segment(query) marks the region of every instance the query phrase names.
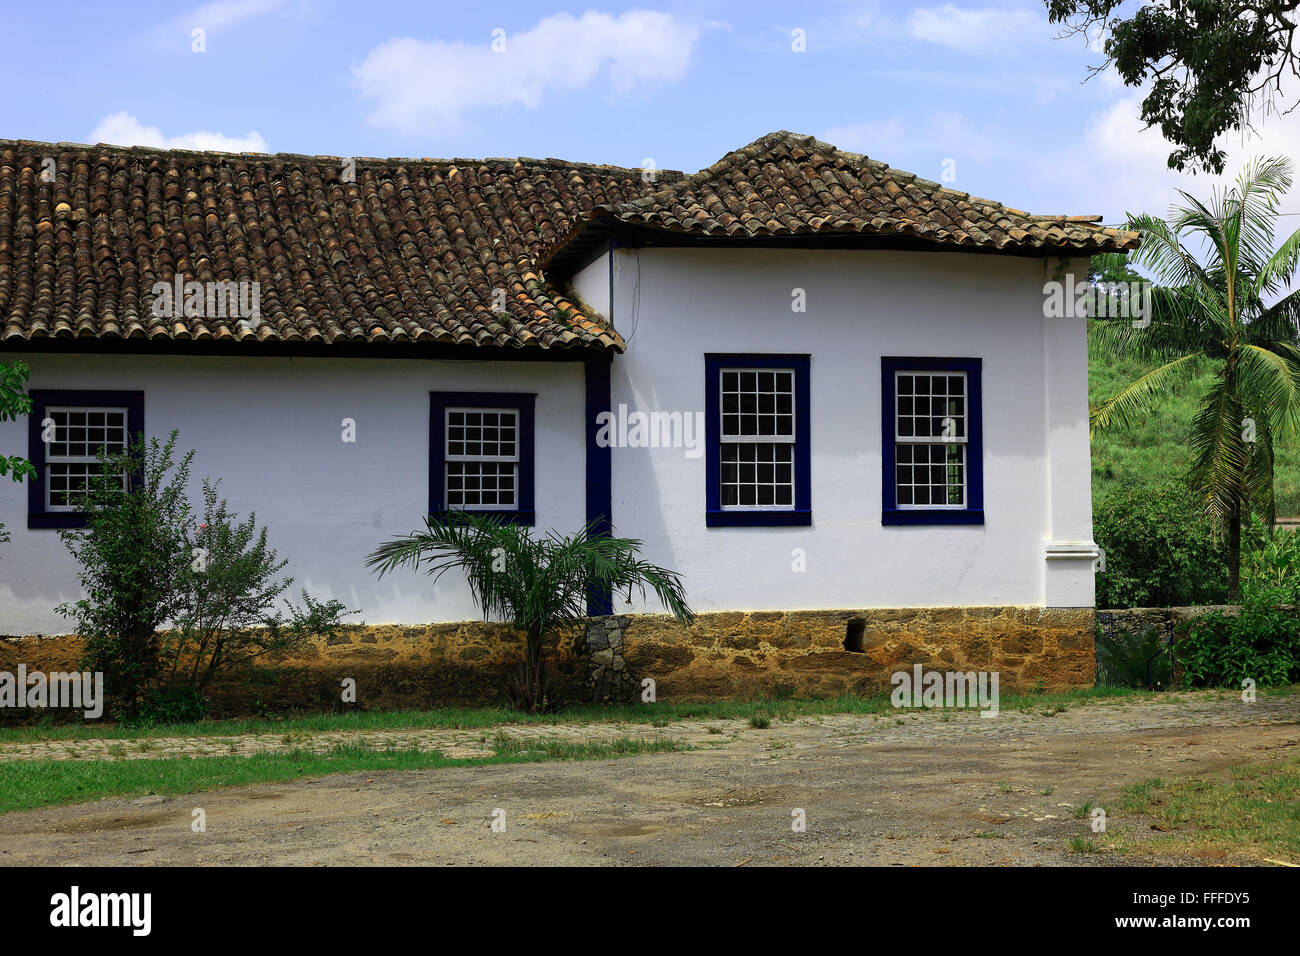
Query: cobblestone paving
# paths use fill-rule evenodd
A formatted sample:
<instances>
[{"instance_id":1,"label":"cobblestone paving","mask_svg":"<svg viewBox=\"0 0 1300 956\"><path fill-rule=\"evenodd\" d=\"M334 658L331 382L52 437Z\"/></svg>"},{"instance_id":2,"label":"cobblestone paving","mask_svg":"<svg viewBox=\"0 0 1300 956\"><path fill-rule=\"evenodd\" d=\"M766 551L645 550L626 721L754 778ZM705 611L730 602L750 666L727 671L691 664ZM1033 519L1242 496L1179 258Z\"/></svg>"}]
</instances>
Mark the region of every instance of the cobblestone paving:
<instances>
[{"instance_id":1,"label":"cobblestone paving","mask_svg":"<svg viewBox=\"0 0 1300 956\"><path fill-rule=\"evenodd\" d=\"M225 737L172 737L66 740L0 744L0 762L32 759L89 760L246 755L297 750L324 753L340 746L441 752L452 759L492 756L494 738L499 731L518 741L602 742L624 737L674 741L686 746L711 745L749 735L789 737L793 749L853 746L857 744L917 741L956 742L961 740L1006 741L1044 736L1114 733L1300 722L1300 695L1265 696L1247 705L1238 694L1214 691L1173 694L1169 698L1070 705L1061 712L1049 707L1026 711L1003 711L988 719L971 710L903 712L874 715L838 714L772 720L771 729L760 730L739 719L682 720L660 727L645 723L603 722L539 724L507 724L485 729L368 730L253 734Z\"/></svg>"}]
</instances>

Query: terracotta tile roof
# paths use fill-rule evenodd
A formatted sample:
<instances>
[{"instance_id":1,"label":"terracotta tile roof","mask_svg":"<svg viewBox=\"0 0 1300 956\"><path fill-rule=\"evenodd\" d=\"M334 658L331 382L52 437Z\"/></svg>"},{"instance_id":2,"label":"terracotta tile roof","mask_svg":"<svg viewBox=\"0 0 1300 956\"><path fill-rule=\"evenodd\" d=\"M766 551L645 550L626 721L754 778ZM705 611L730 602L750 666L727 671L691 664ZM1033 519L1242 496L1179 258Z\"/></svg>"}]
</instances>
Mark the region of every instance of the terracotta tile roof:
<instances>
[{"instance_id":1,"label":"terracotta tile roof","mask_svg":"<svg viewBox=\"0 0 1300 956\"><path fill-rule=\"evenodd\" d=\"M760 138L697 173L663 184L655 192L592 210L592 219L542 253L543 268L575 242L593 243L596 233L631 227L702 237L744 239L814 238L850 234L895 237L980 251L1081 256L1137 248L1138 233L1099 226L1101 216L1038 216L946 187L858 154L843 151L812 137L781 131Z\"/></svg>"},{"instance_id":2,"label":"terracotta tile roof","mask_svg":"<svg viewBox=\"0 0 1300 956\"><path fill-rule=\"evenodd\" d=\"M574 354L622 351L621 337L543 271L561 254L570 261L610 230L623 229L749 240L858 234L901 238L980 251L1073 255L1135 248L1137 234L1100 227L1096 217L1035 216L961 193L804 136L781 132L767 135L692 176L660 170L657 183L643 183L642 170L531 159L355 159L355 182L345 182L341 158L193 152L0 140L0 347L93 343L239 344L477 348L489 347ZM262 321L255 326L220 317L158 318L152 312L154 283L184 281L259 282Z\"/></svg>"},{"instance_id":3,"label":"terracotta tile roof","mask_svg":"<svg viewBox=\"0 0 1300 956\"><path fill-rule=\"evenodd\" d=\"M618 203L649 189L639 170L532 159L436 160L355 159L355 182L343 183L343 160L331 157L214 153L0 141L0 347L39 340L124 340L225 343L408 344L607 352L621 350L622 340L605 322L544 280L534 261L540 248L567 232L596 206ZM186 281L259 281L261 323L221 318L155 318L153 284L172 281L179 272ZM42 181L46 158L54 160L52 182ZM505 289L505 315L497 314L500 289Z\"/></svg>"}]
</instances>

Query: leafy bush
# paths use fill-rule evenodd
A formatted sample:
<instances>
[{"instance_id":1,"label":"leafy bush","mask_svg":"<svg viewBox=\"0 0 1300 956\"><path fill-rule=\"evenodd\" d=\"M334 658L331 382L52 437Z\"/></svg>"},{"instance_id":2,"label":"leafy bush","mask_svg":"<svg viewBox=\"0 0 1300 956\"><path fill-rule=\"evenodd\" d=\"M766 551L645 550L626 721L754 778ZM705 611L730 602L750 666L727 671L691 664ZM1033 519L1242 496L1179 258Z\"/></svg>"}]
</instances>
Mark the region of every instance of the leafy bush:
<instances>
[{"instance_id":1,"label":"leafy bush","mask_svg":"<svg viewBox=\"0 0 1300 956\"><path fill-rule=\"evenodd\" d=\"M1097 683L1101 686L1146 688L1149 661L1151 688L1165 688L1170 685L1172 668L1164 636L1155 626L1147 624L1134 633L1120 632L1111 637L1105 628L1099 625L1096 643L1098 666Z\"/></svg>"},{"instance_id":2,"label":"leafy bush","mask_svg":"<svg viewBox=\"0 0 1300 956\"><path fill-rule=\"evenodd\" d=\"M1300 682L1300 614L1293 603L1294 593L1258 591L1248 597L1236 617L1218 610L1208 613L1193 622L1187 635L1177 644L1177 655L1184 668L1186 680L1190 685L1241 688L1243 679L1252 679L1259 687Z\"/></svg>"},{"instance_id":3,"label":"leafy bush","mask_svg":"<svg viewBox=\"0 0 1300 956\"><path fill-rule=\"evenodd\" d=\"M197 722L205 718L209 713L210 705L206 696L196 687L185 685L179 685L151 691L146 697L140 711L140 722L149 725L166 725Z\"/></svg>"},{"instance_id":4,"label":"leafy bush","mask_svg":"<svg viewBox=\"0 0 1300 956\"><path fill-rule=\"evenodd\" d=\"M1244 532L1242 580L1243 594L1279 592L1289 595L1300 591L1300 536L1295 531L1270 527L1254 516Z\"/></svg>"},{"instance_id":5,"label":"leafy bush","mask_svg":"<svg viewBox=\"0 0 1300 956\"><path fill-rule=\"evenodd\" d=\"M123 455L100 456L101 472L89 482L82 506L88 518L83 530L59 532L62 540L80 566L79 578L86 596L76 602L60 605L55 611L74 620L77 632L85 642L81 667L102 672L113 707L131 717L137 716L143 691L159 671L158 629L174 617L180 606L182 576L190 558L186 529L190 523L190 506L185 494L192 450L177 465L173 460L176 432L163 444L138 437Z\"/></svg>"},{"instance_id":6,"label":"leafy bush","mask_svg":"<svg viewBox=\"0 0 1300 956\"><path fill-rule=\"evenodd\" d=\"M1096 573L1097 608L1114 608L1180 606L1223 603L1228 593L1226 550L1214 536L1207 520L1193 509L1189 493L1183 485L1175 482L1116 491L1094 510L1094 537L1105 554L1105 570Z\"/></svg>"},{"instance_id":7,"label":"leafy bush","mask_svg":"<svg viewBox=\"0 0 1300 956\"><path fill-rule=\"evenodd\" d=\"M20 361L9 364L0 364L0 421L16 421L19 417L30 413L32 406L31 399L22 388L30 373L28 366ZM18 456L6 456L0 453L0 477L9 474L14 481L21 481L29 477L35 477L35 470L30 461Z\"/></svg>"},{"instance_id":8,"label":"leafy bush","mask_svg":"<svg viewBox=\"0 0 1300 956\"><path fill-rule=\"evenodd\" d=\"M29 368L22 361L9 364L0 364L0 421L13 421L31 411L31 400L22 387L29 374ZM29 477L35 477L35 467L23 457L0 455L0 477L9 474L14 481L20 482ZM0 522L0 543L7 543L10 539L4 524Z\"/></svg>"},{"instance_id":9,"label":"leafy bush","mask_svg":"<svg viewBox=\"0 0 1300 956\"><path fill-rule=\"evenodd\" d=\"M102 471L85 494L86 528L60 534L81 567L80 578L86 597L55 610L73 619L86 644L81 667L103 673L115 713L161 722L196 719L207 711L202 692L222 669L248 663L269 651L291 649L313 635L330 635L344 626L340 618L351 613L338 601L317 602L304 592L301 608L287 601L283 610L272 608L294 579L277 577L287 562L278 559L252 514L241 522L217 496L215 485L205 479L202 522L197 524L186 493L193 450L174 462L175 431L165 444L140 438L123 455L101 456Z\"/></svg>"},{"instance_id":10,"label":"leafy bush","mask_svg":"<svg viewBox=\"0 0 1300 956\"><path fill-rule=\"evenodd\" d=\"M276 579L286 564L268 544L266 528L257 529L255 513L241 522L224 499L218 499L215 483L203 480L204 516L190 539L190 560L180 578L180 596L173 629L164 636L160 652L165 684L203 691L218 672L249 663L268 652L292 650L314 635L330 636L345 626L340 618L351 614L340 601L317 602L303 591L303 608L286 601L285 611L271 609L293 582L293 577Z\"/></svg>"}]
</instances>

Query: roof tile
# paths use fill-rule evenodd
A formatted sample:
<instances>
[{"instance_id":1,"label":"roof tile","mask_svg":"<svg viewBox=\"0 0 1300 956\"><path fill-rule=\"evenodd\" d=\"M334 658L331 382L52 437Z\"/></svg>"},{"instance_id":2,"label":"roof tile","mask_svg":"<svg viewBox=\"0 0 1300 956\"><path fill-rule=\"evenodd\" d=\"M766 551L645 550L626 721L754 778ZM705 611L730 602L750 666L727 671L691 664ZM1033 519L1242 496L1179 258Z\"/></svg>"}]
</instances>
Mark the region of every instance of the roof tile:
<instances>
[{"instance_id":1,"label":"roof tile","mask_svg":"<svg viewBox=\"0 0 1300 956\"><path fill-rule=\"evenodd\" d=\"M1100 226L1097 217L1034 215L960 192L810 138L781 131L764 137L690 176L664 169L648 184L641 170L533 159L355 159L356 182L343 182L341 158L181 151L0 140L0 344L49 338L210 342L415 343L536 350L619 351L623 344L618 332L545 277L552 258L586 231L632 226L704 237L762 238L854 234L912 237L946 245L1023 254L1079 255L1135 248L1138 235ZM223 317L154 317L153 286L179 275L186 281L257 281L263 320L255 330ZM55 163L52 182L43 181L48 158Z\"/></svg>"}]
</instances>

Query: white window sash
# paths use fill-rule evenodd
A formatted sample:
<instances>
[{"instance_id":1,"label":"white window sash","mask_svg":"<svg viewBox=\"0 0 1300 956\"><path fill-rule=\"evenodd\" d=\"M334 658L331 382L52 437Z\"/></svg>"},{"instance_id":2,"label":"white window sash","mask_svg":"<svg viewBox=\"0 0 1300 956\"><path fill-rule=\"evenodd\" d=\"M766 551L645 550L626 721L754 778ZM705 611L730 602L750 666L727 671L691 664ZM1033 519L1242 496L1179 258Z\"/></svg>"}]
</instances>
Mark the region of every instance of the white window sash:
<instances>
[{"instance_id":1,"label":"white window sash","mask_svg":"<svg viewBox=\"0 0 1300 956\"><path fill-rule=\"evenodd\" d=\"M718 432L720 444L749 445L777 444L793 446L798 445L797 410L797 374L794 368L759 368L726 366L719 369L718 390L719 419ZM729 413L722 410L722 401L725 391L723 387L724 375L734 373L782 373L790 375L791 389L789 393L791 400L791 433L787 435L727 435L724 429L724 416L730 414L766 414L770 413L746 412ZM796 470L796 455L792 452L789 464L791 471L791 503L787 505L779 504L763 505L719 504L721 511L753 512L758 511L795 511L797 498L798 478ZM719 500L723 497L724 490L730 483L722 481L721 468L727 463L719 462ZM772 392L774 396L785 392ZM779 487L763 483L767 487Z\"/></svg>"},{"instance_id":2,"label":"white window sash","mask_svg":"<svg viewBox=\"0 0 1300 956\"><path fill-rule=\"evenodd\" d=\"M896 469L893 478L895 491L895 507L899 510L968 510L968 487L969 454L963 454L961 464L962 484L961 482L962 504L901 504L897 502L899 488L906 486L898 484ZM895 444L933 445L937 444L952 445L959 444L963 447L969 447L964 443L929 441L900 441ZM900 465L895 455L895 469ZM945 484L945 489L955 487ZM932 467L928 464L919 467ZM930 488L935 486L927 484ZM914 462L912 467L917 467Z\"/></svg>"},{"instance_id":3,"label":"white window sash","mask_svg":"<svg viewBox=\"0 0 1300 956\"><path fill-rule=\"evenodd\" d=\"M444 470L444 506L451 511L519 511L519 469L516 463L511 473L512 482L511 486L514 502L509 504L496 503L492 504L466 504L450 505L450 474ZM462 488L460 492L463 498L466 489ZM500 489L494 489L495 493L500 494ZM509 464L509 461L502 461L503 464ZM482 489L477 493L482 494Z\"/></svg>"},{"instance_id":4,"label":"white window sash","mask_svg":"<svg viewBox=\"0 0 1300 956\"><path fill-rule=\"evenodd\" d=\"M507 504L500 503L450 504L451 491L450 482L452 476L448 468L444 467L443 503L449 511L515 511L519 509L521 448L522 442L520 409L512 407L449 406L444 411L444 460L445 464L458 463L506 464L514 465L510 472L512 502ZM494 414L508 418L514 435L513 442L515 450L514 455L454 455L450 453L451 435L451 417L452 413L473 414ZM482 430L482 424L464 427ZM463 499L467 489L461 488L458 492ZM502 490L498 488L493 490L498 496ZM477 492L482 495L482 488Z\"/></svg>"},{"instance_id":5,"label":"white window sash","mask_svg":"<svg viewBox=\"0 0 1300 956\"><path fill-rule=\"evenodd\" d=\"M53 471L52 466L69 464L86 465L99 463L99 455L56 455L49 452L48 448L55 444L71 444L70 438L65 437L64 441L58 441L59 436L57 426L54 440L48 443L45 457L44 492L44 507L46 512L78 512L80 508L72 504L57 505L51 504ZM102 413L116 413L121 415L123 423L120 427L122 438L122 447L119 452L129 447L129 413L127 408L112 406L58 406L46 406L45 417L50 417L55 413L81 414ZM117 426L95 426L85 425L86 428L94 427L117 431ZM92 481L94 476L88 476L88 481Z\"/></svg>"},{"instance_id":6,"label":"white window sash","mask_svg":"<svg viewBox=\"0 0 1300 956\"><path fill-rule=\"evenodd\" d=\"M519 463L521 446L520 417L518 409L494 407L447 407L444 413L444 461L449 462L486 462ZM488 413L510 415L513 419L515 453L511 456L495 455L452 455L449 450L451 441L450 432L450 416L452 412L467 413ZM481 425L472 427L483 428Z\"/></svg>"},{"instance_id":7,"label":"white window sash","mask_svg":"<svg viewBox=\"0 0 1300 956\"><path fill-rule=\"evenodd\" d=\"M718 388L718 397L719 413L718 432L721 443L742 443L747 444L780 443L797 444L796 370L792 368L767 368L723 367L719 369ZM724 426L725 416L729 414L766 414L768 413L746 412L728 413L722 410L722 400L725 393L723 387L723 375L731 373L751 373L785 373L791 375L791 413L791 433L787 435L727 435ZM772 392L774 396L785 392Z\"/></svg>"},{"instance_id":8,"label":"white window sash","mask_svg":"<svg viewBox=\"0 0 1300 956\"><path fill-rule=\"evenodd\" d=\"M895 391L894 402L895 442L911 444L968 444L970 425L969 380L966 372L958 370L913 370L904 369L895 371ZM898 427L900 418L899 401L902 397L898 388L899 376L929 375L961 376L963 383L962 397L967 411L957 416L947 414L926 416L932 418L950 418L960 419L964 425L964 435L947 438L941 436L923 437L898 435ZM944 399L957 396L944 396ZM913 392L912 399L917 396Z\"/></svg>"}]
</instances>

